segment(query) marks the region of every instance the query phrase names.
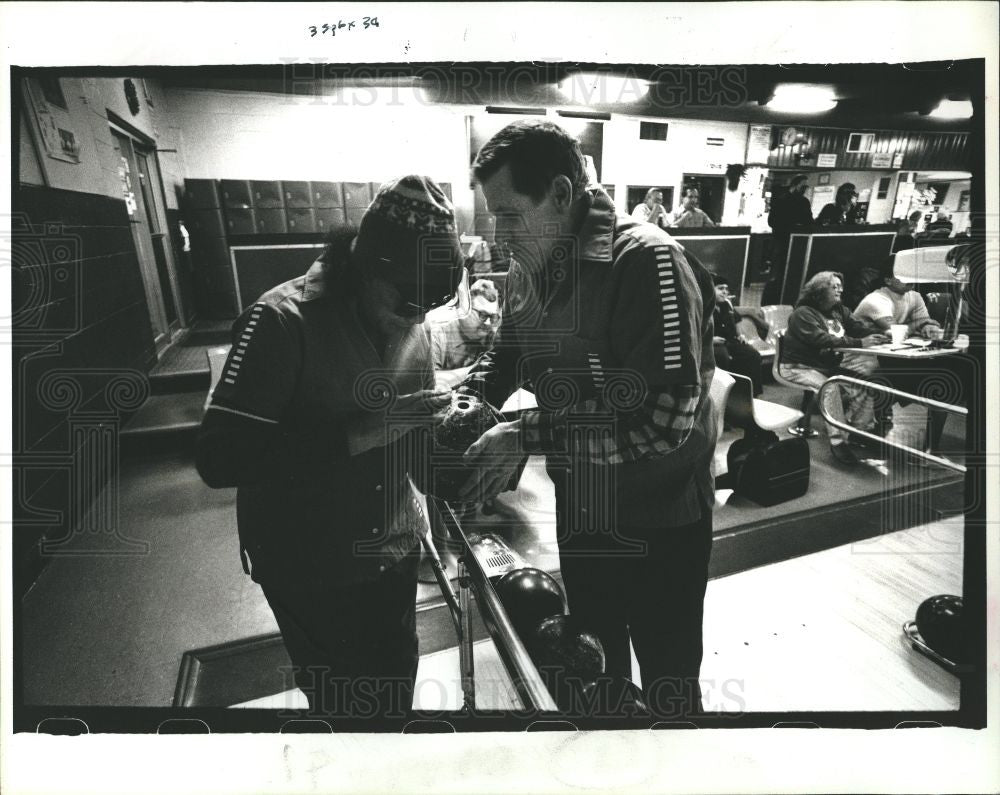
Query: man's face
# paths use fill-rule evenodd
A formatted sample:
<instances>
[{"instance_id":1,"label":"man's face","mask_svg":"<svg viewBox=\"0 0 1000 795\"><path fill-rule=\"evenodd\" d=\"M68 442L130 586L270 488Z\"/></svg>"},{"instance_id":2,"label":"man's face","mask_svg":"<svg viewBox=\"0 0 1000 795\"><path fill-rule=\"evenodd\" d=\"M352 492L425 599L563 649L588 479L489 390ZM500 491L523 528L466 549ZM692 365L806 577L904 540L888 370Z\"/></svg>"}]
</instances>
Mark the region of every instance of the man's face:
<instances>
[{"instance_id":1,"label":"man's face","mask_svg":"<svg viewBox=\"0 0 1000 795\"><path fill-rule=\"evenodd\" d=\"M911 289L910 285L893 276L886 280L886 286L892 291L898 294L903 295Z\"/></svg>"},{"instance_id":2,"label":"man's face","mask_svg":"<svg viewBox=\"0 0 1000 795\"><path fill-rule=\"evenodd\" d=\"M650 197L647 201L647 203L651 209L653 207L656 205L661 205L663 200L662 192L656 191Z\"/></svg>"},{"instance_id":3,"label":"man's face","mask_svg":"<svg viewBox=\"0 0 1000 795\"><path fill-rule=\"evenodd\" d=\"M559 238L570 234L570 214L568 208L560 208L556 203L552 185L539 202L515 189L508 164L482 182L481 187L489 211L496 219L495 234L496 240L509 246L512 255L523 266L533 272L541 272Z\"/></svg>"},{"instance_id":4,"label":"man's face","mask_svg":"<svg viewBox=\"0 0 1000 795\"><path fill-rule=\"evenodd\" d=\"M728 285L724 284L720 284L715 286L716 303L724 303L730 299L730 295Z\"/></svg>"},{"instance_id":5,"label":"man's face","mask_svg":"<svg viewBox=\"0 0 1000 795\"><path fill-rule=\"evenodd\" d=\"M474 339L483 340L489 337L495 330L500 320L500 310L497 302L489 300L480 294L472 297L471 310L466 314L459 316L459 322L463 335L468 339Z\"/></svg>"},{"instance_id":6,"label":"man's face","mask_svg":"<svg viewBox=\"0 0 1000 795\"><path fill-rule=\"evenodd\" d=\"M690 209L696 208L699 203L699 195L698 191L692 191L684 198L684 204L685 208Z\"/></svg>"},{"instance_id":7,"label":"man's face","mask_svg":"<svg viewBox=\"0 0 1000 795\"><path fill-rule=\"evenodd\" d=\"M801 180L792 186L792 192L796 194L804 194L807 187L807 183L805 180Z\"/></svg>"}]
</instances>

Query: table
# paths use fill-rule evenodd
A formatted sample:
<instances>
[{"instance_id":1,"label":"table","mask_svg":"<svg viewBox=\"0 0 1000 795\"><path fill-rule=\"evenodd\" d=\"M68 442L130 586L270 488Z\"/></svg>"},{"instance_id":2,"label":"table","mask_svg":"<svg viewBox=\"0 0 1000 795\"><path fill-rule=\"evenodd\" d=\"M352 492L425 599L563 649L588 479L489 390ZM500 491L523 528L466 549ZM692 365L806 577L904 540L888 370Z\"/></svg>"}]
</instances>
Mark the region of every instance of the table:
<instances>
[{"instance_id":1,"label":"table","mask_svg":"<svg viewBox=\"0 0 1000 795\"><path fill-rule=\"evenodd\" d=\"M929 348L930 341L920 338L909 338L901 344L885 343L866 348L862 347L848 347L835 349L839 352L850 352L878 356L882 358L921 360L956 354L964 351L967 347L960 344L955 346L944 348Z\"/></svg>"}]
</instances>

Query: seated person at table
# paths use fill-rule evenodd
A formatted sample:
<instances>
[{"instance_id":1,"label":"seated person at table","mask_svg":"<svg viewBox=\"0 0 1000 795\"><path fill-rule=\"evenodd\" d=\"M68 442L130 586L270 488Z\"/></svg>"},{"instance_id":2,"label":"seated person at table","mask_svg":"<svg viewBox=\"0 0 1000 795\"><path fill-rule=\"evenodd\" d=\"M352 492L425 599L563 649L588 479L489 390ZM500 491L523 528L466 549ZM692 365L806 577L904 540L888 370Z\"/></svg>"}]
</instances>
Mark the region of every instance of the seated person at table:
<instances>
[{"instance_id":1,"label":"seated person at table","mask_svg":"<svg viewBox=\"0 0 1000 795\"><path fill-rule=\"evenodd\" d=\"M668 212L663 204L663 194L661 190L655 187L648 190L643 203L638 204L632 211L631 216L638 221L655 224L661 228L666 228L669 221Z\"/></svg>"},{"instance_id":2,"label":"seated person at table","mask_svg":"<svg viewBox=\"0 0 1000 795\"><path fill-rule=\"evenodd\" d=\"M789 320L784 340L780 372L784 378L817 393L828 377L839 373L859 378L867 378L877 366L877 357L858 353L838 353L838 348L857 347L871 347L887 340L885 336L852 314L840 301L843 288L843 279L840 273L825 271L816 274L805 284ZM830 389L825 393L823 404L831 417L861 430L869 430L874 424L873 399L870 391L852 384L842 384L839 389ZM833 455L837 461L850 466L859 462L848 446L849 432L828 424L827 429Z\"/></svg>"},{"instance_id":3,"label":"seated person at table","mask_svg":"<svg viewBox=\"0 0 1000 795\"><path fill-rule=\"evenodd\" d=\"M941 339L944 331L938 322L931 317L921 294L894 276L890 268L882 286L872 292L862 300L855 311L855 316L872 324L883 331L888 331L891 325L907 325L908 337L920 336L926 339ZM928 373L930 380L917 370L911 361L885 358L880 363L880 373L892 387L907 392L921 394L926 380L933 387L938 381L934 372ZM929 417L928 449L937 449L947 415L942 412L932 411ZM880 432L887 432L892 422L892 411L890 406L879 413ZM948 364L937 362L929 365L932 371L939 371ZM910 401L898 398L899 405L906 406Z\"/></svg>"},{"instance_id":4,"label":"seated person at table","mask_svg":"<svg viewBox=\"0 0 1000 795\"><path fill-rule=\"evenodd\" d=\"M716 303L713 314L714 326L714 347L716 363L719 367L748 377L752 380L754 397L758 397L762 392L762 371L760 354L739 332L737 325L745 317L752 320L762 338L769 332L769 326L760 313L733 306L726 276L712 275L715 286Z\"/></svg>"},{"instance_id":5,"label":"seated person at table","mask_svg":"<svg viewBox=\"0 0 1000 795\"><path fill-rule=\"evenodd\" d=\"M923 238L949 238L953 230L953 225L947 212L939 209L934 220L927 224L921 236Z\"/></svg>"},{"instance_id":6,"label":"seated person at table","mask_svg":"<svg viewBox=\"0 0 1000 795\"><path fill-rule=\"evenodd\" d=\"M439 386L454 386L443 373L468 367L483 353L492 348L501 319L498 290L492 281L480 278L470 286L471 309L465 314L451 313L447 319L429 322L431 336L432 360ZM455 383L465 376L463 369Z\"/></svg>"},{"instance_id":7,"label":"seated person at table","mask_svg":"<svg viewBox=\"0 0 1000 795\"><path fill-rule=\"evenodd\" d=\"M711 228L716 226L710 217L698 206L700 199L699 191L695 189L686 189L681 205L675 213L670 226L680 228Z\"/></svg>"},{"instance_id":8,"label":"seated person at table","mask_svg":"<svg viewBox=\"0 0 1000 795\"><path fill-rule=\"evenodd\" d=\"M854 224L858 223L857 202L858 195L854 183L845 183L838 188L835 198L835 201L824 206L817 217L816 222L821 225L835 225Z\"/></svg>"}]
</instances>

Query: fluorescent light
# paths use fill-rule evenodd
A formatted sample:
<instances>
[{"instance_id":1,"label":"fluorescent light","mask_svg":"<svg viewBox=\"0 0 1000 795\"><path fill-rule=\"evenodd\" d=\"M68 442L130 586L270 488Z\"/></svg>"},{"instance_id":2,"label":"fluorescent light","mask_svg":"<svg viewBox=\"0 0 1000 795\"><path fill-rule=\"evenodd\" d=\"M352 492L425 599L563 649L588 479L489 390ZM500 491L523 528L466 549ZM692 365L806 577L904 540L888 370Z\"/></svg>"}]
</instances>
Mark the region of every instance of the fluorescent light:
<instances>
[{"instance_id":1,"label":"fluorescent light","mask_svg":"<svg viewBox=\"0 0 1000 795\"><path fill-rule=\"evenodd\" d=\"M832 89L824 86L798 85L780 85L775 88L774 97L765 105L772 110L782 112L807 113L819 113L831 110L837 105L837 100Z\"/></svg>"},{"instance_id":2,"label":"fluorescent light","mask_svg":"<svg viewBox=\"0 0 1000 795\"><path fill-rule=\"evenodd\" d=\"M970 118L973 114L973 107L971 101L967 100L957 101L942 99L935 109L931 111L930 116L943 119L959 119Z\"/></svg>"},{"instance_id":3,"label":"fluorescent light","mask_svg":"<svg viewBox=\"0 0 1000 795\"><path fill-rule=\"evenodd\" d=\"M624 103L640 101L647 95L649 85L649 81L632 76L624 76L601 73L575 73L562 80L558 86L560 93L570 101L584 105Z\"/></svg>"}]
</instances>

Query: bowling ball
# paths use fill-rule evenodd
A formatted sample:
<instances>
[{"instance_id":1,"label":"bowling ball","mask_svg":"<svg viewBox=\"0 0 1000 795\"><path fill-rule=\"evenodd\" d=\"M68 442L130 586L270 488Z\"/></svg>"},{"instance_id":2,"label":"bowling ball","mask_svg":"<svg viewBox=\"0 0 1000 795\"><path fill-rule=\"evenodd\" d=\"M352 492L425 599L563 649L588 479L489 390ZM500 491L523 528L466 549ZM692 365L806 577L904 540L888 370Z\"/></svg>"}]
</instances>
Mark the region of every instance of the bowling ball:
<instances>
[{"instance_id":1,"label":"bowling ball","mask_svg":"<svg viewBox=\"0 0 1000 795\"><path fill-rule=\"evenodd\" d=\"M931 597L923 601L918 608L915 620L919 634L931 649L944 657L956 663L967 661L966 634L962 598L954 595L940 594Z\"/></svg>"},{"instance_id":2,"label":"bowling ball","mask_svg":"<svg viewBox=\"0 0 1000 795\"><path fill-rule=\"evenodd\" d=\"M526 645L535 665L560 710L570 713L580 712L581 694L584 688L603 674L605 663L604 649L597 637L581 629L571 616L557 615L543 619L531 634Z\"/></svg>"},{"instance_id":3,"label":"bowling ball","mask_svg":"<svg viewBox=\"0 0 1000 795\"><path fill-rule=\"evenodd\" d=\"M565 598L559 583L548 573L538 568L526 567L513 570L503 575L495 584L495 590L508 615L519 637L526 643L531 633L542 620L551 616L562 615L565 611Z\"/></svg>"},{"instance_id":4,"label":"bowling ball","mask_svg":"<svg viewBox=\"0 0 1000 795\"><path fill-rule=\"evenodd\" d=\"M553 615L542 620L529 637L528 649L537 667L559 668L567 675L581 680L585 683L593 681L604 672L605 660L603 647L596 636L581 629L571 617L566 615Z\"/></svg>"},{"instance_id":5,"label":"bowling ball","mask_svg":"<svg viewBox=\"0 0 1000 795\"><path fill-rule=\"evenodd\" d=\"M462 455L480 436L499 422L500 416L491 405L477 396L453 393L450 405L436 414L431 457L432 478L428 493L441 499L454 501L458 499L458 491L466 482L474 470L466 466L462 460Z\"/></svg>"}]
</instances>

